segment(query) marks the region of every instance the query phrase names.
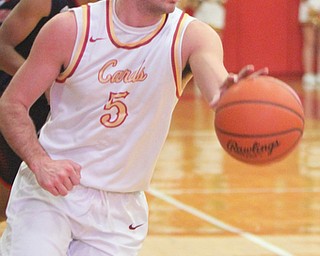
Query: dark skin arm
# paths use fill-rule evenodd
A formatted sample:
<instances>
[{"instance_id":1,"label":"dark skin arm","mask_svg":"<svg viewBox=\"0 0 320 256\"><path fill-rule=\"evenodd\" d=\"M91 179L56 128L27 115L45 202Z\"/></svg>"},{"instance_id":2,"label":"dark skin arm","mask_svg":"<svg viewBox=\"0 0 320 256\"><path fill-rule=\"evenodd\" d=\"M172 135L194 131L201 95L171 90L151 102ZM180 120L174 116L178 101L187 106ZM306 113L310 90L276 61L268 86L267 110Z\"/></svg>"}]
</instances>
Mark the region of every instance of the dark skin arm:
<instances>
[{"instance_id":1,"label":"dark skin arm","mask_svg":"<svg viewBox=\"0 0 320 256\"><path fill-rule=\"evenodd\" d=\"M3 23L0 28L0 69L13 76L21 66L25 60L24 58L15 51L15 47L23 41L31 32L42 18L49 15L51 8L51 0L21 0L15 7L8 16Z\"/></svg>"}]
</instances>

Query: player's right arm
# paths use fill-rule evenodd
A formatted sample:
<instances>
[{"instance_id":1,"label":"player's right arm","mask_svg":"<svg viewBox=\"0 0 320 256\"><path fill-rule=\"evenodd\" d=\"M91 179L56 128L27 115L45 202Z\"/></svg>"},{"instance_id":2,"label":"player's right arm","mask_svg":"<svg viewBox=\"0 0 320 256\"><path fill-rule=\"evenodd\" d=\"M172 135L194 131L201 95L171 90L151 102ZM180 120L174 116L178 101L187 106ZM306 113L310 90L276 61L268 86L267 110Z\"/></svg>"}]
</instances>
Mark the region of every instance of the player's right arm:
<instances>
[{"instance_id":1,"label":"player's right arm","mask_svg":"<svg viewBox=\"0 0 320 256\"><path fill-rule=\"evenodd\" d=\"M33 45L30 55L16 74L0 99L0 129L6 139L15 152L24 160L36 176L38 182L42 187L50 192L54 195L66 195L69 190L80 182L80 171L81 167L77 164L68 160L56 161L52 160L38 142L38 138L32 121L28 113L29 109L33 104L52 84L60 72L61 68L66 67L70 61L76 36L76 24L73 12L66 12L68 13L58 14L45 25L39 34Z\"/></svg>"}]
</instances>

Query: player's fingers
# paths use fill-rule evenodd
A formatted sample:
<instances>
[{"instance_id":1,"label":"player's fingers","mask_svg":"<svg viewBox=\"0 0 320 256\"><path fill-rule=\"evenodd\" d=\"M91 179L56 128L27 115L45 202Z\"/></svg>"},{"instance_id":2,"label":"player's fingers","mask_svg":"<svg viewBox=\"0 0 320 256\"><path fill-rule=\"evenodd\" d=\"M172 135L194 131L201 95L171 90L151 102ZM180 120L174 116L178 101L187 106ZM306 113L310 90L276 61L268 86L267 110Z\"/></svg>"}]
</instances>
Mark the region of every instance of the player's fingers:
<instances>
[{"instance_id":1,"label":"player's fingers","mask_svg":"<svg viewBox=\"0 0 320 256\"><path fill-rule=\"evenodd\" d=\"M55 187L58 192L58 194L62 196L66 196L68 194L68 190L65 186L64 184L57 184Z\"/></svg>"},{"instance_id":2,"label":"player's fingers","mask_svg":"<svg viewBox=\"0 0 320 256\"><path fill-rule=\"evenodd\" d=\"M237 83L238 79L238 75L233 73L229 73L227 78L224 83L221 89L222 93L225 93L223 92L234 84Z\"/></svg>"},{"instance_id":3,"label":"player's fingers","mask_svg":"<svg viewBox=\"0 0 320 256\"><path fill-rule=\"evenodd\" d=\"M81 184L80 183L81 176L79 175L81 174L74 173L70 175L69 178L70 183L71 181L72 186L77 185Z\"/></svg>"},{"instance_id":4,"label":"player's fingers","mask_svg":"<svg viewBox=\"0 0 320 256\"><path fill-rule=\"evenodd\" d=\"M69 191L71 191L74 185L72 180L70 179L72 178L67 177L63 182L64 187Z\"/></svg>"},{"instance_id":5,"label":"player's fingers","mask_svg":"<svg viewBox=\"0 0 320 256\"><path fill-rule=\"evenodd\" d=\"M74 162L71 162L74 172L79 176L80 179L81 175L81 169L82 169L81 165L78 164Z\"/></svg>"},{"instance_id":6,"label":"player's fingers","mask_svg":"<svg viewBox=\"0 0 320 256\"><path fill-rule=\"evenodd\" d=\"M269 71L267 67L261 69L257 71L254 71L254 66L252 65L248 65L241 69L241 70L238 74L230 73L229 72L228 76L223 85L220 89L220 96L222 96L228 88L237 83L242 79L249 77L254 77L262 75L268 75ZM214 106L216 104L217 100L215 98L215 101L211 101L210 106Z\"/></svg>"},{"instance_id":7,"label":"player's fingers","mask_svg":"<svg viewBox=\"0 0 320 256\"><path fill-rule=\"evenodd\" d=\"M251 77L255 77L263 75L268 75L269 73L269 69L267 67L263 67L265 68L260 69L257 71L256 71L249 76Z\"/></svg>"},{"instance_id":8,"label":"player's fingers","mask_svg":"<svg viewBox=\"0 0 320 256\"><path fill-rule=\"evenodd\" d=\"M60 195L59 192L56 187L50 187L52 188L48 188L47 191L51 193L52 195L56 196Z\"/></svg>"},{"instance_id":9,"label":"player's fingers","mask_svg":"<svg viewBox=\"0 0 320 256\"><path fill-rule=\"evenodd\" d=\"M73 168L72 171L69 176L70 182L71 180L72 185L76 185L80 184L81 174L81 166L78 164L73 162L72 164Z\"/></svg>"},{"instance_id":10,"label":"player's fingers","mask_svg":"<svg viewBox=\"0 0 320 256\"><path fill-rule=\"evenodd\" d=\"M238 74L238 81L246 77L247 77L254 72L254 66L252 65L248 65L246 66L240 70L240 72Z\"/></svg>"}]
</instances>

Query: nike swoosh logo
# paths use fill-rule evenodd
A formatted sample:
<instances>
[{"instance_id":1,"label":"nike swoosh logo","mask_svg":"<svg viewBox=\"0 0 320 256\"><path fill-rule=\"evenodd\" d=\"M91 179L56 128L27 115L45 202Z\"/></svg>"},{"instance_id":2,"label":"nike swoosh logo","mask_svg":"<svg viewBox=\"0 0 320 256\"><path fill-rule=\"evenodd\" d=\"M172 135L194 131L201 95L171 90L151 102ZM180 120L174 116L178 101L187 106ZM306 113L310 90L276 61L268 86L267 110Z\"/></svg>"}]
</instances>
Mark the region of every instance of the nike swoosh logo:
<instances>
[{"instance_id":1,"label":"nike swoosh logo","mask_svg":"<svg viewBox=\"0 0 320 256\"><path fill-rule=\"evenodd\" d=\"M142 226L143 224L138 225L134 226L132 223L129 227L130 230L134 230Z\"/></svg>"},{"instance_id":2,"label":"nike swoosh logo","mask_svg":"<svg viewBox=\"0 0 320 256\"><path fill-rule=\"evenodd\" d=\"M107 38L103 38L97 37L99 38L94 38L92 35L89 40L89 41L93 43L100 40L104 40Z\"/></svg>"}]
</instances>

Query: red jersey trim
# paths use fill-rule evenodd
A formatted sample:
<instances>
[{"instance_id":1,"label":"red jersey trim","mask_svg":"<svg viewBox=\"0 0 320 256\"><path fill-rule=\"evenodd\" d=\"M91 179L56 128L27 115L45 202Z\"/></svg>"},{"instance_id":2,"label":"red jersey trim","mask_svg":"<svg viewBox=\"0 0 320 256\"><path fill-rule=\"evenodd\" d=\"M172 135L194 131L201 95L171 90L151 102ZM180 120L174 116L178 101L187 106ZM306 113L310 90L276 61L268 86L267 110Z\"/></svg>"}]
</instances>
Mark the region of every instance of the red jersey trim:
<instances>
[{"instance_id":1,"label":"red jersey trim","mask_svg":"<svg viewBox=\"0 0 320 256\"><path fill-rule=\"evenodd\" d=\"M90 23L90 6L88 5L83 5L82 8L83 25L82 34L80 38L80 41L73 58L72 59L66 70L61 73L56 80L57 82L61 83L65 82L66 79L72 76L79 64L81 60L87 44L88 42Z\"/></svg>"},{"instance_id":2,"label":"red jersey trim","mask_svg":"<svg viewBox=\"0 0 320 256\"><path fill-rule=\"evenodd\" d=\"M183 13L182 14L178 22L178 23L174 36L171 49L171 53L172 67L176 88L176 94L177 98L180 98L184 89L185 85L183 87L182 81L182 77L178 74L182 74L182 72L181 68L179 64L179 54L180 50L179 46L181 42L182 39L181 34L183 31L183 27L182 25L185 21L189 14Z\"/></svg>"},{"instance_id":3,"label":"red jersey trim","mask_svg":"<svg viewBox=\"0 0 320 256\"><path fill-rule=\"evenodd\" d=\"M160 23L154 31L145 37L140 40L136 42L128 43L123 43L116 37L112 20L112 14L113 14L112 10L113 6L112 7L112 2L111 0L106 2L106 23L107 33L110 39L114 46L118 47L116 48L131 49L137 48L139 47L147 44L155 38L160 32L165 25L168 18L168 14L163 15L163 16Z\"/></svg>"}]
</instances>

